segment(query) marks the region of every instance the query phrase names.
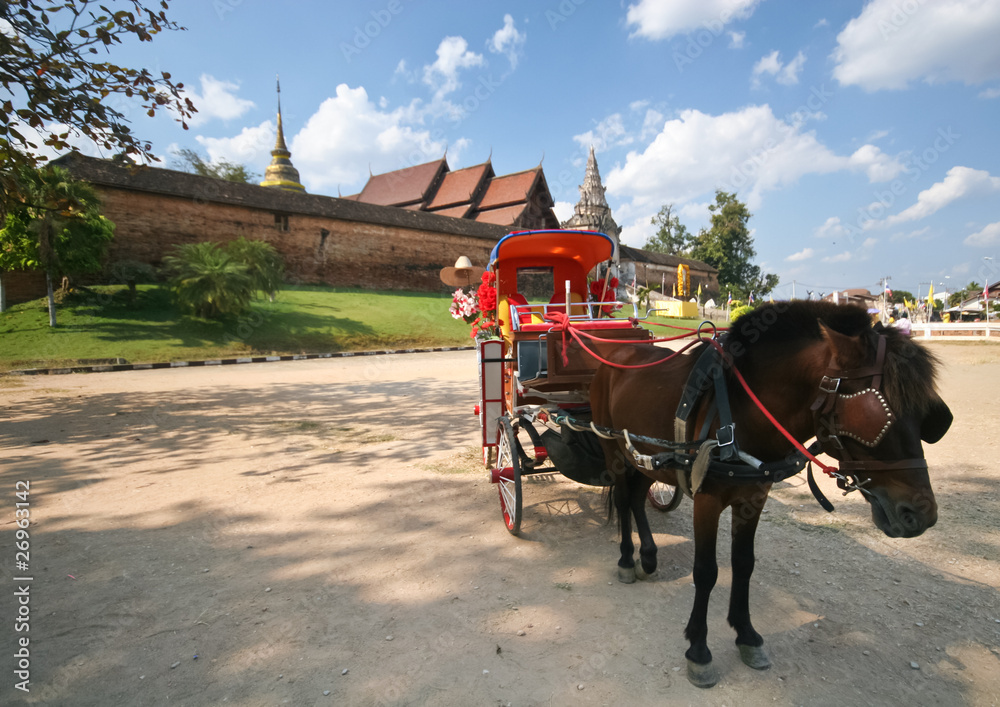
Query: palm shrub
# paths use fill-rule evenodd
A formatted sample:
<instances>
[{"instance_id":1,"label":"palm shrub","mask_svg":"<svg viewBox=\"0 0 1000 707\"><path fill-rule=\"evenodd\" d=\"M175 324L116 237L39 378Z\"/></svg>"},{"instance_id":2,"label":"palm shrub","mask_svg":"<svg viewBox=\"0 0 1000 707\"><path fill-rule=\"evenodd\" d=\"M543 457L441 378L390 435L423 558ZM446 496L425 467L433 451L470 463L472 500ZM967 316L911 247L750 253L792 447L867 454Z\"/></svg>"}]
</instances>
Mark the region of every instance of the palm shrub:
<instances>
[{"instance_id":1,"label":"palm shrub","mask_svg":"<svg viewBox=\"0 0 1000 707\"><path fill-rule=\"evenodd\" d=\"M227 244L226 251L230 257L246 266L252 281L253 290L266 294L270 300L274 301L276 293L283 281L284 269L284 264L280 255L273 245L261 240L249 240L241 237Z\"/></svg>"},{"instance_id":2,"label":"palm shrub","mask_svg":"<svg viewBox=\"0 0 1000 707\"><path fill-rule=\"evenodd\" d=\"M255 290L253 278L247 265L233 257L216 243L205 242L175 246L173 254L165 257L163 263L171 275L169 284L181 306L191 310L197 315L208 318L240 314L247 309Z\"/></svg>"}]
</instances>

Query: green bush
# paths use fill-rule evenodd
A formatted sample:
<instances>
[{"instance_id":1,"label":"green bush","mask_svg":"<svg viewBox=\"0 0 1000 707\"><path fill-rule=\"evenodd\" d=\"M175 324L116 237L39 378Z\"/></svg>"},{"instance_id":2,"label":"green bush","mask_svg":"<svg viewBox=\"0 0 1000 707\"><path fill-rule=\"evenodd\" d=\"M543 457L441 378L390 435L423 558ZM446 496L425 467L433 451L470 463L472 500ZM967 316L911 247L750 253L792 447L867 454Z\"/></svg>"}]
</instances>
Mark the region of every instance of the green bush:
<instances>
[{"instance_id":1,"label":"green bush","mask_svg":"<svg viewBox=\"0 0 1000 707\"><path fill-rule=\"evenodd\" d=\"M230 257L246 266L251 279L254 290L268 295L270 300L274 301L276 293L283 281L284 269L284 264L280 255L271 244L258 240L248 240L241 237L227 244L226 251Z\"/></svg>"},{"instance_id":2,"label":"green bush","mask_svg":"<svg viewBox=\"0 0 1000 707\"><path fill-rule=\"evenodd\" d=\"M743 305L735 307L731 310L730 315L730 321L736 321L740 317L749 312L752 312L755 308L750 305Z\"/></svg>"},{"instance_id":3,"label":"green bush","mask_svg":"<svg viewBox=\"0 0 1000 707\"><path fill-rule=\"evenodd\" d=\"M254 282L247 265L235 259L216 243L205 242L176 246L172 254L164 258L164 265L171 274L169 283L180 305L192 311L197 315L208 318L239 314L246 311L254 293Z\"/></svg>"}]
</instances>

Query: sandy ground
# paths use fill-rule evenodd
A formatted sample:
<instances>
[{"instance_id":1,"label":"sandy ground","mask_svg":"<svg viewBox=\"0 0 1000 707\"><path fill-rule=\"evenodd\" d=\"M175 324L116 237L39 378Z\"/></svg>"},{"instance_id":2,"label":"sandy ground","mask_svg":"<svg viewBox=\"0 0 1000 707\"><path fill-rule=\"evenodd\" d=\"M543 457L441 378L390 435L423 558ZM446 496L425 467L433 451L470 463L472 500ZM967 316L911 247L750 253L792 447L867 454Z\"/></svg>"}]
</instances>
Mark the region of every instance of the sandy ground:
<instances>
[{"instance_id":1,"label":"sandy ground","mask_svg":"<svg viewBox=\"0 0 1000 707\"><path fill-rule=\"evenodd\" d=\"M722 680L712 691L696 690L685 679L682 630L692 601L690 503L653 517L661 569L655 580L628 586L615 581L616 529L605 524L600 491L553 475L526 481L523 538L512 538L501 524L497 493L478 466L475 354L466 352L0 380L0 548L0 705L127 705L682 705L996 705L1000 699L1000 508L996 393L1000 388L1000 345L935 344L946 362L940 386L957 419L947 438L927 450L940 509L939 524L916 540L889 540L872 525L865 502L822 482L838 510L827 515L814 503L801 477L775 487L760 529L751 606L775 667L759 674L740 664L725 617L729 582L726 546L720 545L721 576L710 610L710 642ZM30 566L15 568L15 485L30 479ZM15 690L17 638L30 636L30 693ZM14 576L30 576L30 633L17 632L18 588Z\"/></svg>"}]
</instances>

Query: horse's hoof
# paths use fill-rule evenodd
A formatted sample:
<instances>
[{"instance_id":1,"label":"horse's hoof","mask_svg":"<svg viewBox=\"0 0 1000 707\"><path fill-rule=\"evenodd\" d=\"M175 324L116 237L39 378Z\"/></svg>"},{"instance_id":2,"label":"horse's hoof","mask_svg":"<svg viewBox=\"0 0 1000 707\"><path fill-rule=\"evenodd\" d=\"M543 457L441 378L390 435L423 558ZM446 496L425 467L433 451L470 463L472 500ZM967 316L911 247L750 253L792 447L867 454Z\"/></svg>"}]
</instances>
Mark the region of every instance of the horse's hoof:
<instances>
[{"instance_id":1,"label":"horse's hoof","mask_svg":"<svg viewBox=\"0 0 1000 707\"><path fill-rule=\"evenodd\" d=\"M644 581L655 577L657 570L654 569L652 572L646 572L640 565L636 565L634 569L635 578L641 581Z\"/></svg>"},{"instance_id":2,"label":"horse's hoof","mask_svg":"<svg viewBox=\"0 0 1000 707\"><path fill-rule=\"evenodd\" d=\"M716 685L719 680L719 675L712 662L705 664L699 664L689 660L687 662L688 667L687 674L689 681L695 686L701 688L710 688Z\"/></svg>"},{"instance_id":3,"label":"horse's hoof","mask_svg":"<svg viewBox=\"0 0 1000 707\"><path fill-rule=\"evenodd\" d=\"M630 568L618 567L618 580L622 583L630 584L635 583L637 575L635 567Z\"/></svg>"},{"instance_id":4,"label":"horse's hoof","mask_svg":"<svg viewBox=\"0 0 1000 707\"><path fill-rule=\"evenodd\" d=\"M766 653L763 648L758 646L738 645L742 662L748 666L756 670L766 670L771 667L771 663Z\"/></svg>"}]
</instances>

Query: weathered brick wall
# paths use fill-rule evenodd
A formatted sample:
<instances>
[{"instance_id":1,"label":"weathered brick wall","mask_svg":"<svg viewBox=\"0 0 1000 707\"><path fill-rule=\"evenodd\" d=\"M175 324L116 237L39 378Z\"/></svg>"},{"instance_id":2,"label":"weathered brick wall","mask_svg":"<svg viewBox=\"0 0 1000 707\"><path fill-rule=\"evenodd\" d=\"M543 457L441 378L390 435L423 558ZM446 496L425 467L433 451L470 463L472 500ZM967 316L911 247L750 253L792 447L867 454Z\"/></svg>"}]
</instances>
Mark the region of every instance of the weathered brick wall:
<instances>
[{"instance_id":1,"label":"weathered brick wall","mask_svg":"<svg viewBox=\"0 0 1000 707\"><path fill-rule=\"evenodd\" d=\"M207 241L225 242L240 237L263 240L273 244L285 260L287 278L290 282L323 283L334 286L432 291L446 288L439 280L439 269L452 265L460 255L467 255L475 264L483 266L495 241L490 239L303 215L288 215L288 231L280 231L275 223L275 214L266 210L98 186L106 216L116 224L116 236L110 251L110 260L131 259L158 265L174 245Z\"/></svg>"},{"instance_id":2,"label":"weathered brick wall","mask_svg":"<svg viewBox=\"0 0 1000 707\"><path fill-rule=\"evenodd\" d=\"M0 273L4 289L4 293L7 306L46 296L47 292L44 274L40 271L12 271Z\"/></svg>"}]
</instances>

